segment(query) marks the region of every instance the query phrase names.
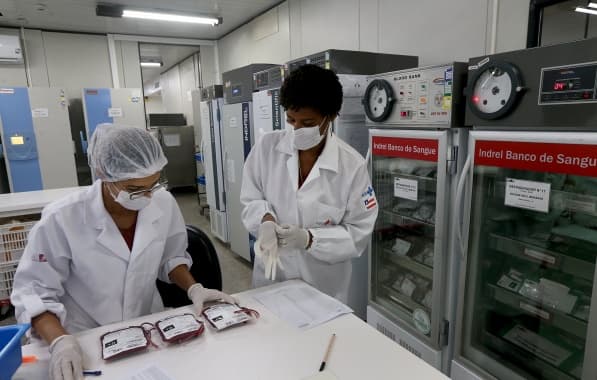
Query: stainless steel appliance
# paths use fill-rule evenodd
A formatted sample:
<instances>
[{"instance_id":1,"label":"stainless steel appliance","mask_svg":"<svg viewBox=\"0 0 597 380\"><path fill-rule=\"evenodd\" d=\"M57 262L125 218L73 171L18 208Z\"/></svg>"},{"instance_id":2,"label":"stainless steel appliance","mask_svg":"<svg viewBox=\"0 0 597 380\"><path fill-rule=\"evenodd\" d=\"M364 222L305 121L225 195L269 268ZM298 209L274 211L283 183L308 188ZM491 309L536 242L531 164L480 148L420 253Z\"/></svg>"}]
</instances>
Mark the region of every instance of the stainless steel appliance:
<instances>
[{"instance_id":1,"label":"stainless steel appliance","mask_svg":"<svg viewBox=\"0 0 597 380\"><path fill-rule=\"evenodd\" d=\"M476 127L470 138L467 176L460 183L463 199L463 227L455 233L461 245L463 265L458 311L457 344L451 374L453 379L533 379L564 380L597 378L597 284L595 271L597 238L597 111L597 39L473 58L469 62L466 120Z\"/></svg>"},{"instance_id":2,"label":"stainless steel appliance","mask_svg":"<svg viewBox=\"0 0 597 380\"><path fill-rule=\"evenodd\" d=\"M240 201L240 194L244 162L250 151L255 141L252 110L253 74L276 65L269 64L252 64L222 74L224 85L224 95L225 103L222 108L223 122L224 173L230 245L232 251L248 261L252 260L251 247L253 240L243 225L241 216L242 208Z\"/></svg>"},{"instance_id":3,"label":"stainless steel appliance","mask_svg":"<svg viewBox=\"0 0 597 380\"><path fill-rule=\"evenodd\" d=\"M418 65L418 57L414 56L331 49L290 61L285 64L285 76L304 64L314 64L324 68L333 70L338 76L343 88L343 102L341 111L334 123L334 133L349 144L365 157L368 147L368 133L365 124L365 114L361 103L366 86L366 76L379 73L415 67Z\"/></svg>"},{"instance_id":4,"label":"stainless steel appliance","mask_svg":"<svg viewBox=\"0 0 597 380\"><path fill-rule=\"evenodd\" d=\"M450 332L455 320L455 286L457 282L458 261L450 241L453 197L466 151L467 130L463 128L464 110L463 87L466 81L466 66L463 62L404 70L370 76L363 103L367 114L370 138L371 160L370 170L380 212L370 247L369 304L367 310L367 322L439 370L448 372L453 344Z\"/></svg>"},{"instance_id":5,"label":"stainless steel appliance","mask_svg":"<svg viewBox=\"0 0 597 380\"><path fill-rule=\"evenodd\" d=\"M280 89L282 85L284 76L284 71L282 66L275 66L273 67L253 74L254 90L252 97L253 103L253 117L256 143L260 139L262 135L268 132L285 128L285 117L283 108L280 104Z\"/></svg>"},{"instance_id":6,"label":"stainless steel appliance","mask_svg":"<svg viewBox=\"0 0 597 380\"><path fill-rule=\"evenodd\" d=\"M201 124L201 136L200 149L202 154L206 183L207 200L209 207L211 231L214 235L223 242L229 242L228 223L224 171L223 148L223 135L222 110L224 101L222 85L214 85L196 91L192 93L194 115L199 115L200 122L196 121L195 124Z\"/></svg>"}]
</instances>

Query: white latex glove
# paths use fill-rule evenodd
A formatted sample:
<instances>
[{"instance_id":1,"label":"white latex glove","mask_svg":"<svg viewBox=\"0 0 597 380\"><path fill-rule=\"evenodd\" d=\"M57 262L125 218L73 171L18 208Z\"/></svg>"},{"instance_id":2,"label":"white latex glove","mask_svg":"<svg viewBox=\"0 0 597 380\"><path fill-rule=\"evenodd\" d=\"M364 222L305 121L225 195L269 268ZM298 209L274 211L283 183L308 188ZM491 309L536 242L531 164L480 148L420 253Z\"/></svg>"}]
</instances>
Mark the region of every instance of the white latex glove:
<instances>
[{"instance_id":1,"label":"white latex glove","mask_svg":"<svg viewBox=\"0 0 597 380\"><path fill-rule=\"evenodd\" d=\"M75 337L71 335L62 335L52 341L49 349L51 354L49 371L50 369L50 380L83 380L83 356L82 351Z\"/></svg>"},{"instance_id":2,"label":"white latex glove","mask_svg":"<svg viewBox=\"0 0 597 380\"><path fill-rule=\"evenodd\" d=\"M261 257L264 263L265 272L264 274L265 278L275 281L278 264L282 268L278 253L278 238L276 233L276 229L278 226L274 221L265 221L259 226L258 237L254 249L257 256Z\"/></svg>"},{"instance_id":3,"label":"white latex glove","mask_svg":"<svg viewBox=\"0 0 597 380\"><path fill-rule=\"evenodd\" d=\"M263 251L271 249L278 244L276 232L276 227L278 227L276 223L272 221L264 221L260 226L258 232L258 240L257 240L260 244L260 249Z\"/></svg>"},{"instance_id":4,"label":"white latex glove","mask_svg":"<svg viewBox=\"0 0 597 380\"><path fill-rule=\"evenodd\" d=\"M298 225L283 225L277 227L276 231L278 238L278 243L280 247L302 249L306 249L309 244L310 238L309 232L305 229L297 226Z\"/></svg>"},{"instance_id":5,"label":"white latex glove","mask_svg":"<svg viewBox=\"0 0 597 380\"><path fill-rule=\"evenodd\" d=\"M221 300L225 302L233 304L237 304L238 302L235 298L218 290L205 288L199 283L194 283L187 291L188 298L193 302L197 315L200 315L203 310L203 303L210 301L216 301Z\"/></svg>"}]
</instances>

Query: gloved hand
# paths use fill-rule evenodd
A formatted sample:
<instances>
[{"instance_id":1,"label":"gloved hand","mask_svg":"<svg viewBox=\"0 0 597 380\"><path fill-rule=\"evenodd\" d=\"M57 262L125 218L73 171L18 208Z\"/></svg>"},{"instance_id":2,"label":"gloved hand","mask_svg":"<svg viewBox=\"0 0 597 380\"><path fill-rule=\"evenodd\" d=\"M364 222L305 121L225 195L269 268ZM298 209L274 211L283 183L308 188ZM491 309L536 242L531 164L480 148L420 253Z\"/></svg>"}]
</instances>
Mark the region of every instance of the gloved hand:
<instances>
[{"instance_id":1,"label":"gloved hand","mask_svg":"<svg viewBox=\"0 0 597 380\"><path fill-rule=\"evenodd\" d=\"M296 225L284 225L276 227L276 232L278 239L278 245L281 247L302 249L306 249L309 244L310 240L310 234L307 230Z\"/></svg>"},{"instance_id":2,"label":"gloved hand","mask_svg":"<svg viewBox=\"0 0 597 380\"><path fill-rule=\"evenodd\" d=\"M278 227L276 223L272 221L264 221L260 226L258 232L258 242L260 243L260 247L262 251L270 250L271 249L278 244L276 232L276 227Z\"/></svg>"},{"instance_id":3,"label":"gloved hand","mask_svg":"<svg viewBox=\"0 0 597 380\"><path fill-rule=\"evenodd\" d=\"M196 283L189 287L187 291L188 298L193 302L195 308L198 315L200 315L203 310L203 305L205 302L222 300L222 301L233 304L237 304L238 302L235 298L218 290L205 288L199 283Z\"/></svg>"},{"instance_id":4,"label":"gloved hand","mask_svg":"<svg viewBox=\"0 0 597 380\"><path fill-rule=\"evenodd\" d=\"M255 254L261 257L263 261L265 270L264 276L268 279L275 280L276 276L277 267L280 263L278 255L278 238L276 234L276 229L278 226L274 221L265 221L260 225L258 233L258 238L255 244Z\"/></svg>"},{"instance_id":5,"label":"gloved hand","mask_svg":"<svg viewBox=\"0 0 597 380\"><path fill-rule=\"evenodd\" d=\"M53 380L83 380L83 356L82 351L74 336L70 335L62 335L52 341L49 349L51 354L49 371L50 369L50 378Z\"/></svg>"}]
</instances>

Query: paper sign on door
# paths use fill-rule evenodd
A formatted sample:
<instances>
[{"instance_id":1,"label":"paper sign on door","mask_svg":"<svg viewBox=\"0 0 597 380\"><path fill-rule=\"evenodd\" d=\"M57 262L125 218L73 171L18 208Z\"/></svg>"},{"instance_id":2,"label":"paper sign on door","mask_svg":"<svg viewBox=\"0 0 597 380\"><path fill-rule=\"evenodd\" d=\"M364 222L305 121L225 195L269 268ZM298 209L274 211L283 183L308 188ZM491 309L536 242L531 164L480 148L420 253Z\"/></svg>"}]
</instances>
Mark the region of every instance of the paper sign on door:
<instances>
[{"instance_id":1,"label":"paper sign on door","mask_svg":"<svg viewBox=\"0 0 597 380\"><path fill-rule=\"evenodd\" d=\"M49 112L48 108L36 108L32 109L32 117L35 118L45 118L49 117Z\"/></svg>"},{"instance_id":2,"label":"paper sign on door","mask_svg":"<svg viewBox=\"0 0 597 380\"><path fill-rule=\"evenodd\" d=\"M111 117L122 117L123 115L123 113L122 108L109 108L108 111L108 116Z\"/></svg>"},{"instance_id":3,"label":"paper sign on door","mask_svg":"<svg viewBox=\"0 0 597 380\"><path fill-rule=\"evenodd\" d=\"M414 201L418 201L418 181L399 177L394 177L394 196L397 197Z\"/></svg>"},{"instance_id":4,"label":"paper sign on door","mask_svg":"<svg viewBox=\"0 0 597 380\"><path fill-rule=\"evenodd\" d=\"M505 197L505 205L539 212L548 213L549 211L550 183L521 180L511 178L507 178L506 182Z\"/></svg>"}]
</instances>

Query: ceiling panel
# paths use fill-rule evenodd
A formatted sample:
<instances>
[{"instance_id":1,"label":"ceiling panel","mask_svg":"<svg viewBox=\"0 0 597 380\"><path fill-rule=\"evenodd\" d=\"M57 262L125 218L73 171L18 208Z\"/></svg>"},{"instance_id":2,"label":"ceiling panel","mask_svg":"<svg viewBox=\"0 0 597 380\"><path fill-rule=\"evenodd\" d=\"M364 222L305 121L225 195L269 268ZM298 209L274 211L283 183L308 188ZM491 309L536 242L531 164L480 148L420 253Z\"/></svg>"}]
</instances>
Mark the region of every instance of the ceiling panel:
<instances>
[{"instance_id":1,"label":"ceiling panel","mask_svg":"<svg viewBox=\"0 0 597 380\"><path fill-rule=\"evenodd\" d=\"M218 16L223 18L223 24L219 26L185 24L159 21L125 19L95 16L96 0L0 0L0 12L4 14L0 19L0 26L23 26L31 28L102 33L127 34L205 39L217 39L270 8L281 2L280 0L170 0L166 2L162 0L116 0L108 2L115 4L127 5L140 8L160 8L190 14L201 14Z\"/></svg>"}]
</instances>

